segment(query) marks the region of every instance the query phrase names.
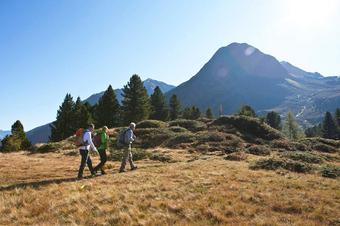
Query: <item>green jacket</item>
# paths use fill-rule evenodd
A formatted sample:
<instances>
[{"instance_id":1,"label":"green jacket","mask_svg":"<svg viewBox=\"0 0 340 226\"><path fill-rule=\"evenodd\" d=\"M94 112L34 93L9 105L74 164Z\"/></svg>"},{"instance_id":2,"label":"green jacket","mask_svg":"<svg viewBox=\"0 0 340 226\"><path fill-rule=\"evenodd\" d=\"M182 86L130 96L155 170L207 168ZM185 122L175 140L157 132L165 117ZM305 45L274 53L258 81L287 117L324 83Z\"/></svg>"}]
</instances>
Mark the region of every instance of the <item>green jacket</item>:
<instances>
[{"instance_id":1,"label":"green jacket","mask_svg":"<svg viewBox=\"0 0 340 226\"><path fill-rule=\"evenodd\" d=\"M108 136L105 132L101 132L101 144L99 148L97 149L102 150L106 150L108 146L108 141L109 137Z\"/></svg>"}]
</instances>

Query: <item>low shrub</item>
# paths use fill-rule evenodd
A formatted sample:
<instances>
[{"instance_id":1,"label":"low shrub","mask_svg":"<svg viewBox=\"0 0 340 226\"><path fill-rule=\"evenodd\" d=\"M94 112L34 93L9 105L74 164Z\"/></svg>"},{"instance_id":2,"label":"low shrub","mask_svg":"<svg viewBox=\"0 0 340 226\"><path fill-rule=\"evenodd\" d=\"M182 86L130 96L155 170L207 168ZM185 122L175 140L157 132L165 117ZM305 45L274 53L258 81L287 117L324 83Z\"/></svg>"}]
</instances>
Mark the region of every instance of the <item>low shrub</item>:
<instances>
[{"instance_id":1,"label":"low shrub","mask_svg":"<svg viewBox=\"0 0 340 226\"><path fill-rule=\"evenodd\" d=\"M245 150L247 151L245 152L255 155L265 156L270 155L270 151L271 152L269 148L263 145L253 145L251 146Z\"/></svg>"},{"instance_id":2,"label":"low shrub","mask_svg":"<svg viewBox=\"0 0 340 226\"><path fill-rule=\"evenodd\" d=\"M171 126L173 127L169 127L169 130L175 133L184 133L189 131L185 128L178 126Z\"/></svg>"},{"instance_id":3,"label":"low shrub","mask_svg":"<svg viewBox=\"0 0 340 226\"><path fill-rule=\"evenodd\" d=\"M169 126L179 126L187 129L193 132L196 132L201 131L207 128L206 124L202 122L193 120L182 119L178 119L178 120L171 121L169 122Z\"/></svg>"},{"instance_id":4,"label":"low shrub","mask_svg":"<svg viewBox=\"0 0 340 226\"><path fill-rule=\"evenodd\" d=\"M280 139L284 137L283 136L279 131L272 128L266 124L261 122L258 118L249 117L245 116L223 116L225 117L220 117L220 118L213 121L211 125L215 126L224 125L226 126L231 125L244 133L248 133L251 134L256 137L262 138L266 140Z\"/></svg>"},{"instance_id":5,"label":"low shrub","mask_svg":"<svg viewBox=\"0 0 340 226\"><path fill-rule=\"evenodd\" d=\"M196 137L191 133L188 132L188 133L179 134L176 136L167 141L166 146L172 148L176 147L181 144L192 143L196 141Z\"/></svg>"},{"instance_id":6,"label":"low shrub","mask_svg":"<svg viewBox=\"0 0 340 226\"><path fill-rule=\"evenodd\" d=\"M203 143L206 142L221 142L225 140L225 135L223 133L215 131L204 131L196 134L196 136L198 141Z\"/></svg>"},{"instance_id":7,"label":"low shrub","mask_svg":"<svg viewBox=\"0 0 340 226\"><path fill-rule=\"evenodd\" d=\"M137 138L135 142L136 147L145 148L151 148L156 147L161 145L166 141L170 139L175 136L175 133L171 131L167 128L147 128L143 129L136 129L135 132Z\"/></svg>"},{"instance_id":8,"label":"low shrub","mask_svg":"<svg viewBox=\"0 0 340 226\"><path fill-rule=\"evenodd\" d=\"M280 168L288 170L293 172L304 173L309 172L313 169L309 164L291 160L278 158L271 158L267 159L261 159L257 161L256 161L250 165L250 169L255 169L253 170L260 169L271 170L275 170Z\"/></svg>"},{"instance_id":9,"label":"low shrub","mask_svg":"<svg viewBox=\"0 0 340 226\"><path fill-rule=\"evenodd\" d=\"M320 144L314 144L312 147L313 149L317 151L329 153L333 153L337 151L337 149L329 145L322 143L318 143Z\"/></svg>"},{"instance_id":10,"label":"low shrub","mask_svg":"<svg viewBox=\"0 0 340 226\"><path fill-rule=\"evenodd\" d=\"M223 158L226 160L233 161L241 161L246 160L248 156L243 152L237 152L229 154Z\"/></svg>"},{"instance_id":11,"label":"low shrub","mask_svg":"<svg viewBox=\"0 0 340 226\"><path fill-rule=\"evenodd\" d=\"M169 162L167 163L173 162L172 158L169 156L163 154L155 153L153 154L151 154L149 158L151 160L163 162Z\"/></svg>"},{"instance_id":12,"label":"low shrub","mask_svg":"<svg viewBox=\"0 0 340 226\"><path fill-rule=\"evenodd\" d=\"M276 140L271 143L271 145L272 147L277 148L284 149L288 151L307 151L309 150L308 146L302 143L296 142L292 142L288 140Z\"/></svg>"},{"instance_id":13,"label":"low shrub","mask_svg":"<svg viewBox=\"0 0 340 226\"><path fill-rule=\"evenodd\" d=\"M145 120L143 121L142 121L138 123L137 122L136 128L163 128L167 127L167 123L166 123L162 121L154 120Z\"/></svg>"},{"instance_id":14,"label":"low shrub","mask_svg":"<svg viewBox=\"0 0 340 226\"><path fill-rule=\"evenodd\" d=\"M321 174L323 177L334 178L340 177L340 167L331 165L326 165L328 166L324 166L321 170Z\"/></svg>"},{"instance_id":15,"label":"low shrub","mask_svg":"<svg viewBox=\"0 0 340 226\"><path fill-rule=\"evenodd\" d=\"M294 160L308 163L319 164L324 162L323 158L314 154L307 152L286 152L282 154L281 155L281 156L286 158Z\"/></svg>"},{"instance_id":16,"label":"low shrub","mask_svg":"<svg viewBox=\"0 0 340 226\"><path fill-rule=\"evenodd\" d=\"M135 148L132 149L133 160L136 161L149 158L151 155L150 153L145 151L146 150ZM108 157L109 160L114 161L121 161L123 156L124 150L122 149L110 149L110 154Z\"/></svg>"},{"instance_id":17,"label":"low shrub","mask_svg":"<svg viewBox=\"0 0 340 226\"><path fill-rule=\"evenodd\" d=\"M59 142L49 142L51 143L47 143L40 146L36 149L36 152L43 153L51 152L59 150L63 148L63 145Z\"/></svg>"}]
</instances>

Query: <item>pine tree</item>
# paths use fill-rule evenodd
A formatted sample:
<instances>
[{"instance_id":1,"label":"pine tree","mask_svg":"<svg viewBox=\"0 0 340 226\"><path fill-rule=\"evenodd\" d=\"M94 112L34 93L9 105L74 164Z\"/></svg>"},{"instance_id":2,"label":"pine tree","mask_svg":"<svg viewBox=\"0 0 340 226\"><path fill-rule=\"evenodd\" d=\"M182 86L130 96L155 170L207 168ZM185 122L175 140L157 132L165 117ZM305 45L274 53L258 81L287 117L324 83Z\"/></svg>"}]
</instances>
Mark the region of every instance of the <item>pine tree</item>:
<instances>
[{"instance_id":1,"label":"pine tree","mask_svg":"<svg viewBox=\"0 0 340 226\"><path fill-rule=\"evenodd\" d=\"M256 117L255 111L248 105L243 105L245 106L242 106L238 114L240 115L252 117Z\"/></svg>"},{"instance_id":2,"label":"pine tree","mask_svg":"<svg viewBox=\"0 0 340 226\"><path fill-rule=\"evenodd\" d=\"M22 124L18 119L12 126L11 131L11 135L6 136L2 141L2 151L8 152L11 151L25 150L29 148L31 145L31 144L28 139L27 139L25 131L24 133L24 128Z\"/></svg>"},{"instance_id":3,"label":"pine tree","mask_svg":"<svg viewBox=\"0 0 340 226\"><path fill-rule=\"evenodd\" d=\"M322 135L322 124L320 123L317 125L306 129L305 132L306 137L321 137Z\"/></svg>"},{"instance_id":4,"label":"pine tree","mask_svg":"<svg viewBox=\"0 0 340 226\"><path fill-rule=\"evenodd\" d=\"M154 89L154 93L150 96L151 110L150 119L165 121L168 119L169 113L165 98L165 97L160 88L158 86Z\"/></svg>"},{"instance_id":5,"label":"pine tree","mask_svg":"<svg viewBox=\"0 0 340 226\"><path fill-rule=\"evenodd\" d=\"M199 109L200 108L195 107L197 106L192 106L191 111L191 115L190 119L195 120L199 118L200 116L201 118L201 113Z\"/></svg>"},{"instance_id":6,"label":"pine tree","mask_svg":"<svg viewBox=\"0 0 340 226\"><path fill-rule=\"evenodd\" d=\"M24 128L22 124L18 119L12 126L11 129L11 136L15 137L19 140L20 144L20 148L21 150L29 148L31 145L31 144L28 139L27 139L25 131L24 133Z\"/></svg>"},{"instance_id":7,"label":"pine tree","mask_svg":"<svg viewBox=\"0 0 340 226\"><path fill-rule=\"evenodd\" d=\"M266 118L265 120L267 124L271 126L273 128L278 129L276 130L281 130L281 118L279 114L273 111L272 111L268 113L267 112Z\"/></svg>"},{"instance_id":8,"label":"pine tree","mask_svg":"<svg viewBox=\"0 0 340 226\"><path fill-rule=\"evenodd\" d=\"M109 86L100 99L99 98L98 104L96 107L95 113L95 117L97 125L97 126L101 127L103 126L107 126L110 128L119 125L120 114L120 106L116 97L116 95L111 85L109 85Z\"/></svg>"},{"instance_id":9,"label":"pine tree","mask_svg":"<svg viewBox=\"0 0 340 226\"><path fill-rule=\"evenodd\" d=\"M182 117L185 119L191 119L192 117L192 108L190 107L185 107L182 113Z\"/></svg>"},{"instance_id":10,"label":"pine tree","mask_svg":"<svg viewBox=\"0 0 340 226\"><path fill-rule=\"evenodd\" d=\"M127 124L131 122L138 122L144 120L148 118L150 113L150 103L147 91L143 85L142 81L138 75L133 75L127 85L124 86L122 96L125 98L122 102L122 110L124 121Z\"/></svg>"},{"instance_id":11,"label":"pine tree","mask_svg":"<svg viewBox=\"0 0 340 226\"><path fill-rule=\"evenodd\" d=\"M88 109L88 107L84 104L82 102L80 98L81 97L78 97L75 103L74 110L74 118L72 121L74 131L75 131L80 128L85 128L93 121L92 118L91 114Z\"/></svg>"},{"instance_id":12,"label":"pine tree","mask_svg":"<svg viewBox=\"0 0 340 226\"><path fill-rule=\"evenodd\" d=\"M210 119L213 119L214 118L211 108L208 108L206 112L206 117Z\"/></svg>"},{"instance_id":13,"label":"pine tree","mask_svg":"<svg viewBox=\"0 0 340 226\"><path fill-rule=\"evenodd\" d=\"M75 117L74 114L74 108L75 104L71 95L72 94L66 94L66 95L62 104L57 112L57 116L56 121L53 122L51 126L51 132L50 141L54 141L54 142L63 140L63 139L67 138L75 133L75 128L74 121L73 121Z\"/></svg>"},{"instance_id":14,"label":"pine tree","mask_svg":"<svg viewBox=\"0 0 340 226\"><path fill-rule=\"evenodd\" d=\"M337 127L335 122L330 112L326 112L323 123L322 128L322 135L324 138L331 139L336 139L338 135Z\"/></svg>"},{"instance_id":15,"label":"pine tree","mask_svg":"<svg viewBox=\"0 0 340 226\"><path fill-rule=\"evenodd\" d=\"M290 111L287 115L285 123L283 129L284 135L285 133L287 137L292 140L295 140L301 137L302 135L299 126L296 121L294 116Z\"/></svg>"},{"instance_id":16,"label":"pine tree","mask_svg":"<svg viewBox=\"0 0 340 226\"><path fill-rule=\"evenodd\" d=\"M170 110L169 112L170 120L175 120L180 117L181 107L179 100L178 100L176 95L174 94L173 94L170 99L169 104Z\"/></svg>"}]
</instances>

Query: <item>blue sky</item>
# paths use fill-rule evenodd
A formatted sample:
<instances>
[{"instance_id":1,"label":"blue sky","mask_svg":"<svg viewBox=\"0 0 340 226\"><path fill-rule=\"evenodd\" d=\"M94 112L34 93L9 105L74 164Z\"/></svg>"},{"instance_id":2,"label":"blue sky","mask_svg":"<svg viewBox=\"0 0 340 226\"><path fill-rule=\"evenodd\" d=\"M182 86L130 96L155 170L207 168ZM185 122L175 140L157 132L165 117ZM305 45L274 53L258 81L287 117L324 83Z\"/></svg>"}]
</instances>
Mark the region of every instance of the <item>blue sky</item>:
<instances>
[{"instance_id":1,"label":"blue sky","mask_svg":"<svg viewBox=\"0 0 340 226\"><path fill-rule=\"evenodd\" d=\"M1 100L0 111L0 129L9 129L15 120L20 119L27 130L54 120L58 108L67 92L75 97L80 96L83 100L92 94L106 89L110 83L115 88L121 88L135 72L144 79L151 78L177 85L189 79L207 62L217 49L233 42L246 42L281 60L286 60L308 71L317 71L327 76L340 75L340 1L302 0L298 1L288 0L277 1L257 0L226 1L182 0L167 1L135 0L128 1L99 0L43 0L1 0L0 5L0 73Z\"/></svg>"}]
</instances>

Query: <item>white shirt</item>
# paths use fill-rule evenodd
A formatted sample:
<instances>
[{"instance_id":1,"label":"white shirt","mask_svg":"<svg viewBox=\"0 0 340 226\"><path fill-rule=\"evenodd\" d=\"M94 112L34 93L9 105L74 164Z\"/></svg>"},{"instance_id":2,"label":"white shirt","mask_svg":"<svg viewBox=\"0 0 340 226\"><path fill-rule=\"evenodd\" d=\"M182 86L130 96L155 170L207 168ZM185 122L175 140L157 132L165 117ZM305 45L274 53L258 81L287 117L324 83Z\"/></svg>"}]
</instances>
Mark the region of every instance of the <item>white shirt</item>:
<instances>
[{"instance_id":1,"label":"white shirt","mask_svg":"<svg viewBox=\"0 0 340 226\"><path fill-rule=\"evenodd\" d=\"M84 146L81 146L80 149L85 150L89 150L90 148L91 147L93 151L98 152L97 149L93 143L91 136L91 132L88 130L86 130L83 136L83 142L89 145Z\"/></svg>"}]
</instances>

